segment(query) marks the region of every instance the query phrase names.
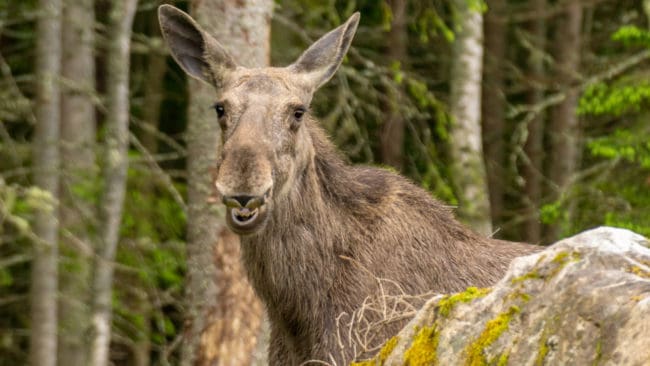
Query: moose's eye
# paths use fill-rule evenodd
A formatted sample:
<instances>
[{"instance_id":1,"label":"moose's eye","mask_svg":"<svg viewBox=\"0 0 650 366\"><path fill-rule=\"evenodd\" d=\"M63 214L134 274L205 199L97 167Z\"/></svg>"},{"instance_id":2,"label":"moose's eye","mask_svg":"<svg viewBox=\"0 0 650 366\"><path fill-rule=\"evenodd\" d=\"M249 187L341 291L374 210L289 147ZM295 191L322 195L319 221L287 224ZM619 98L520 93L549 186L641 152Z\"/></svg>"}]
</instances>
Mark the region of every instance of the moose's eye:
<instances>
[{"instance_id":1,"label":"moose's eye","mask_svg":"<svg viewBox=\"0 0 650 366\"><path fill-rule=\"evenodd\" d=\"M294 117L296 120L300 120L303 116L305 112L306 112L304 108L300 107L298 108L296 108L293 113Z\"/></svg>"},{"instance_id":2,"label":"moose's eye","mask_svg":"<svg viewBox=\"0 0 650 366\"><path fill-rule=\"evenodd\" d=\"M224 105L220 103L216 103L213 107L215 110L217 114L218 118L222 118L225 114L225 109Z\"/></svg>"}]
</instances>

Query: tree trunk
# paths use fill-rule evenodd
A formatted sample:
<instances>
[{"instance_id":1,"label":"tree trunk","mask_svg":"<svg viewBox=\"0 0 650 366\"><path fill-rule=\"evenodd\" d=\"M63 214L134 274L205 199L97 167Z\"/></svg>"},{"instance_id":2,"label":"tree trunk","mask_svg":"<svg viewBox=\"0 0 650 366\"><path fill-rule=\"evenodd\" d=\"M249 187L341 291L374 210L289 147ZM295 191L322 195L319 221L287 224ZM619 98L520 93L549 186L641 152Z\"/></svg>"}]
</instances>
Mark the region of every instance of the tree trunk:
<instances>
[{"instance_id":1,"label":"tree trunk","mask_svg":"<svg viewBox=\"0 0 650 366\"><path fill-rule=\"evenodd\" d=\"M548 175L553 185L549 196L554 200L558 200L569 191L571 179L576 171L581 147L578 140L580 133L578 119L576 111L580 91L575 86L578 77L580 62L582 11L582 5L578 2L570 2L567 6L567 10L558 21L555 33L557 79L559 88L566 90L566 98L559 104L552 109L549 127L549 156ZM565 220L560 220L549 227L546 233L546 242L555 242L561 234L562 225Z\"/></svg>"},{"instance_id":2,"label":"tree trunk","mask_svg":"<svg viewBox=\"0 0 650 366\"><path fill-rule=\"evenodd\" d=\"M141 316L144 321L139 325L137 334L132 346L133 358L132 366L147 366L151 365L151 357L150 357L152 348L151 337L152 300L146 291L141 290L132 295L130 303L133 308L133 313ZM137 286L142 286L142 283L138 283Z\"/></svg>"},{"instance_id":3,"label":"tree trunk","mask_svg":"<svg viewBox=\"0 0 650 366\"><path fill-rule=\"evenodd\" d=\"M105 188L100 202L101 246L97 251L97 259L93 281L93 336L91 350L91 365L102 366L108 365L110 339L111 335L113 266L119 235L127 178L128 156L129 92L130 40L133 20L138 0L115 1L110 11L108 28L107 79L106 150L105 154L104 181Z\"/></svg>"},{"instance_id":4,"label":"tree trunk","mask_svg":"<svg viewBox=\"0 0 650 366\"><path fill-rule=\"evenodd\" d=\"M477 9L471 8L467 0L453 0L456 11L457 31L453 49L454 59L451 72L451 89L450 112L454 121L450 132L451 176L459 203L458 216L478 232L488 235L492 232L488 191L482 146L481 117L481 87L483 44L482 13Z\"/></svg>"},{"instance_id":5,"label":"tree trunk","mask_svg":"<svg viewBox=\"0 0 650 366\"><path fill-rule=\"evenodd\" d=\"M148 57L148 64L145 79L143 110L143 122L148 125L151 130L144 131L141 138L141 143L151 154L155 154L158 149L158 139L155 133L150 132L157 131L160 117L160 110L163 97L163 84L164 78L167 68L166 58L156 52L152 52ZM152 34L161 37L157 17L152 17Z\"/></svg>"},{"instance_id":6,"label":"tree trunk","mask_svg":"<svg viewBox=\"0 0 650 366\"><path fill-rule=\"evenodd\" d=\"M381 128L380 137L380 150L382 163L392 166L400 172L403 168L404 160L403 151L405 127L405 121L399 109L399 93L390 86L387 91L387 98L389 102L387 106L386 117ZM392 15L391 27L387 39L388 49L387 56L391 62L399 62L401 65L406 58L407 48L406 10L407 0L391 0L390 4Z\"/></svg>"},{"instance_id":7,"label":"tree trunk","mask_svg":"<svg viewBox=\"0 0 650 366\"><path fill-rule=\"evenodd\" d=\"M91 250L92 246L84 217L95 217L93 205L74 191L89 191L96 169L94 151L94 146L96 131L94 106L92 100L94 89L94 0L65 0L63 12L63 53L62 72L65 88L62 95L61 108L61 150L63 175L61 179L61 224L64 231L61 243L61 264L63 269L60 274L61 296L59 300L59 315L60 325L58 366L86 365L88 345L87 337L90 320L90 309L88 305L90 297Z\"/></svg>"},{"instance_id":8,"label":"tree trunk","mask_svg":"<svg viewBox=\"0 0 650 366\"><path fill-rule=\"evenodd\" d=\"M505 46L507 26L506 17L506 0L491 0L487 2L488 9L485 20L485 46L482 101L482 121L483 143L487 176L492 223L495 228L503 221L504 201L504 188L506 180L504 167L505 163L505 144L504 137L506 100L504 88L504 68L507 63Z\"/></svg>"},{"instance_id":9,"label":"tree trunk","mask_svg":"<svg viewBox=\"0 0 650 366\"><path fill-rule=\"evenodd\" d=\"M189 115L187 135L188 155L188 224L187 323L186 336L182 351L182 365L229 365L250 364L261 317L261 307L246 279L239 257L239 239L233 235L219 235L224 229L223 220L215 214L215 208L208 203L213 187L212 176L220 135L213 111L205 107L214 103L215 91L210 87L191 79ZM213 0L209 1L192 1L191 13L206 31L214 35L240 64L250 67L268 65L270 56L270 24L273 2L269 0Z\"/></svg>"},{"instance_id":10,"label":"tree trunk","mask_svg":"<svg viewBox=\"0 0 650 366\"><path fill-rule=\"evenodd\" d=\"M31 366L55 366L57 358L57 305L58 277L57 263L58 251L58 213L59 167L60 161L58 144L60 132L60 92L59 85L61 58L61 13L62 5L60 0L41 0L38 7L42 12L37 22L36 47L36 102L35 106L36 122L33 144L33 179L36 186L51 195L52 200L39 205L35 213L34 231L39 240L34 245L34 254L31 272L31 285L30 294L31 306L30 351L29 358Z\"/></svg>"},{"instance_id":11,"label":"tree trunk","mask_svg":"<svg viewBox=\"0 0 650 366\"><path fill-rule=\"evenodd\" d=\"M539 243L541 239L541 225L539 217L539 212L542 196L542 181L544 152L543 145L545 113L541 110L528 124L528 133L526 142L524 146L524 151L528 160L523 167L524 188L526 199L526 206L524 228L524 239L530 243ZM527 61L528 79L532 81L532 86L527 95L527 104L532 105L540 104L544 96L544 87L541 82L545 79L543 58L546 44L546 22L544 18L539 18L530 22L528 27L532 38L532 49ZM533 0L531 5L533 13L541 13L547 8L546 0Z\"/></svg>"}]
</instances>

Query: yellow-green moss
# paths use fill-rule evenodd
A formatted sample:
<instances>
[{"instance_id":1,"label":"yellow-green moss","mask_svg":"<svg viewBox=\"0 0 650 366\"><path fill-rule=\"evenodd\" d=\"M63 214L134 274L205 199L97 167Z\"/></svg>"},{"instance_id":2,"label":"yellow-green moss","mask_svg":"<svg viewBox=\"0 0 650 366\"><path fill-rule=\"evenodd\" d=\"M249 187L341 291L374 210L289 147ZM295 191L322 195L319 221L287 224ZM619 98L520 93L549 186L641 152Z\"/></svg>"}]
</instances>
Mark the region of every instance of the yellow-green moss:
<instances>
[{"instance_id":1,"label":"yellow-green moss","mask_svg":"<svg viewBox=\"0 0 650 366\"><path fill-rule=\"evenodd\" d=\"M505 299L507 301L513 301L520 300L524 303L526 303L530 301L531 297L529 294L519 291L514 291L506 296Z\"/></svg>"},{"instance_id":2,"label":"yellow-green moss","mask_svg":"<svg viewBox=\"0 0 650 366\"><path fill-rule=\"evenodd\" d=\"M640 295L635 295L631 297L630 300L637 303L644 299L644 296Z\"/></svg>"},{"instance_id":3,"label":"yellow-green moss","mask_svg":"<svg viewBox=\"0 0 650 366\"><path fill-rule=\"evenodd\" d=\"M422 328L413 339L411 346L404 354L404 364L411 366L430 366L437 365L437 349L439 341L439 334L436 330L435 325L434 326Z\"/></svg>"},{"instance_id":4,"label":"yellow-green moss","mask_svg":"<svg viewBox=\"0 0 650 366\"><path fill-rule=\"evenodd\" d=\"M438 314L443 317L447 317L453 309L455 305L459 302L467 303L477 298L483 297L489 293L490 289L486 288L468 287L466 291L451 295L447 295L440 300L437 305L438 309Z\"/></svg>"},{"instance_id":5,"label":"yellow-green moss","mask_svg":"<svg viewBox=\"0 0 650 366\"><path fill-rule=\"evenodd\" d=\"M565 251L558 253L552 260L553 263L560 264L564 263L567 259L569 255L570 254L566 251Z\"/></svg>"},{"instance_id":6,"label":"yellow-green moss","mask_svg":"<svg viewBox=\"0 0 650 366\"><path fill-rule=\"evenodd\" d=\"M535 361L535 366L542 366L547 355L549 351L549 348L547 344L548 336L547 332L545 329L544 331L540 337L539 346L538 352Z\"/></svg>"},{"instance_id":7,"label":"yellow-green moss","mask_svg":"<svg viewBox=\"0 0 650 366\"><path fill-rule=\"evenodd\" d=\"M530 279L540 279L541 277L537 270L533 270L521 276L512 279L511 282L513 284L517 284Z\"/></svg>"},{"instance_id":8,"label":"yellow-green moss","mask_svg":"<svg viewBox=\"0 0 650 366\"><path fill-rule=\"evenodd\" d=\"M592 366L598 366L599 362L600 363L602 356L602 341L603 340L599 339L596 345L596 351L595 349L596 354L594 360L592 364Z\"/></svg>"},{"instance_id":9,"label":"yellow-green moss","mask_svg":"<svg viewBox=\"0 0 650 366\"><path fill-rule=\"evenodd\" d=\"M638 266L634 265L628 268L628 272L632 273L639 277L644 278L650 278L650 272L647 271Z\"/></svg>"},{"instance_id":10,"label":"yellow-green moss","mask_svg":"<svg viewBox=\"0 0 650 366\"><path fill-rule=\"evenodd\" d=\"M512 316L520 312L519 306L512 306L505 312L501 313L495 318L487 322L483 331L478 338L468 345L465 351L467 355L465 365L470 366L480 366L487 365L488 363L484 353L484 350L500 337L502 333L508 329Z\"/></svg>"},{"instance_id":11,"label":"yellow-green moss","mask_svg":"<svg viewBox=\"0 0 650 366\"><path fill-rule=\"evenodd\" d=\"M378 354L378 361L379 361L381 365L388 357L392 352L396 346L398 342L399 338L396 336L394 336L387 341L381 349Z\"/></svg>"},{"instance_id":12,"label":"yellow-green moss","mask_svg":"<svg viewBox=\"0 0 650 366\"><path fill-rule=\"evenodd\" d=\"M498 359L497 366L506 366L508 363L508 361L510 350L507 350L501 354Z\"/></svg>"},{"instance_id":13,"label":"yellow-green moss","mask_svg":"<svg viewBox=\"0 0 650 366\"><path fill-rule=\"evenodd\" d=\"M559 253L553 258L551 262L558 265L546 276L546 280L547 280L553 277L563 269L567 264L571 262L575 262L580 260L580 253L575 251L571 252L564 251Z\"/></svg>"},{"instance_id":14,"label":"yellow-green moss","mask_svg":"<svg viewBox=\"0 0 650 366\"><path fill-rule=\"evenodd\" d=\"M350 365L348 366L374 366L377 364L375 360L373 359L369 360L367 360L355 362L350 363Z\"/></svg>"},{"instance_id":15,"label":"yellow-green moss","mask_svg":"<svg viewBox=\"0 0 650 366\"><path fill-rule=\"evenodd\" d=\"M353 362L348 366L379 366L383 365L385 361L392 352L397 345L399 340L398 336L394 336L387 341L381 349L376 356L371 359L362 361Z\"/></svg>"}]
</instances>

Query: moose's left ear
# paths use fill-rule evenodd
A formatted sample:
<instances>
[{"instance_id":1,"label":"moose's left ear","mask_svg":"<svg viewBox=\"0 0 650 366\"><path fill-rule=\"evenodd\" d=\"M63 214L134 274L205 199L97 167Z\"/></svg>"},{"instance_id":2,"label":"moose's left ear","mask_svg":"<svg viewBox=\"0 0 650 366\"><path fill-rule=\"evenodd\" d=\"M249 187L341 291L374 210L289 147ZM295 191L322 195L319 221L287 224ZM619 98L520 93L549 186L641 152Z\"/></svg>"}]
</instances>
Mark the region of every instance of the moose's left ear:
<instances>
[{"instance_id":1,"label":"moose's left ear","mask_svg":"<svg viewBox=\"0 0 650 366\"><path fill-rule=\"evenodd\" d=\"M297 61L288 67L291 71L304 75L308 84L312 91L317 89L324 84L332 77L339 67L351 43L357 28L360 16L357 11L343 24L322 37L314 43L301 55Z\"/></svg>"}]
</instances>

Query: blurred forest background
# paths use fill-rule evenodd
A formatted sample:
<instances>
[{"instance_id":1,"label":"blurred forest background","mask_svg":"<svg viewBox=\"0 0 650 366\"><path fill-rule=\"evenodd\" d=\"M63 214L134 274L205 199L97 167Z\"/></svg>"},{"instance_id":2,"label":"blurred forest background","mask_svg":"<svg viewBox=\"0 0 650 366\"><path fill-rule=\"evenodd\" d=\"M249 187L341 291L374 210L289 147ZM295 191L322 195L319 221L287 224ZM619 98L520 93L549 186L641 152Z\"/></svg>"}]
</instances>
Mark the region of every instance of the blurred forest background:
<instances>
[{"instance_id":1,"label":"blurred forest background","mask_svg":"<svg viewBox=\"0 0 650 366\"><path fill-rule=\"evenodd\" d=\"M189 80L169 56L159 33L156 11L162 0L0 0L0 365L222 365L264 362L264 325L261 307L248 287L238 263L238 238L223 229L220 206L210 202L211 170L218 146L219 126L211 109L211 89ZM477 230L502 238L545 244L596 225L613 225L650 236L650 0L328 0L196 0L170 2L189 12L246 66L288 65L311 43L357 10L362 13L360 27L344 65L326 87L318 92L311 107L341 149L354 163L377 164L403 173L458 210L458 216Z\"/></svg>"}]
</instances>

